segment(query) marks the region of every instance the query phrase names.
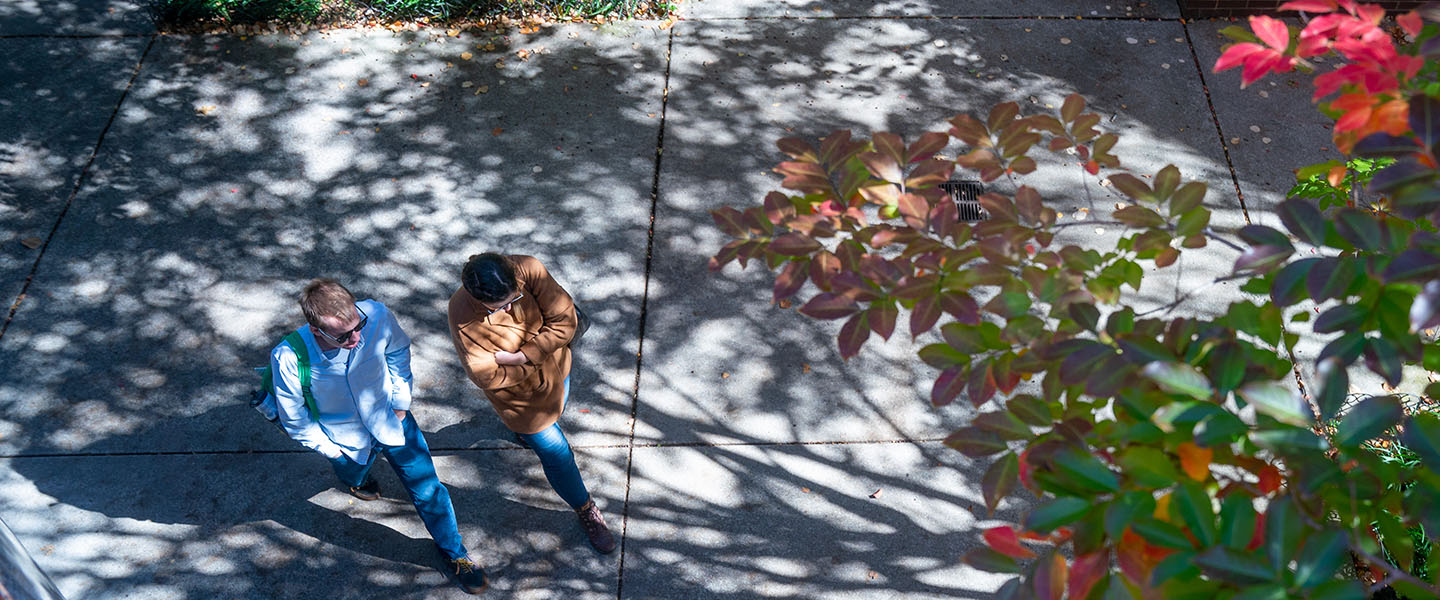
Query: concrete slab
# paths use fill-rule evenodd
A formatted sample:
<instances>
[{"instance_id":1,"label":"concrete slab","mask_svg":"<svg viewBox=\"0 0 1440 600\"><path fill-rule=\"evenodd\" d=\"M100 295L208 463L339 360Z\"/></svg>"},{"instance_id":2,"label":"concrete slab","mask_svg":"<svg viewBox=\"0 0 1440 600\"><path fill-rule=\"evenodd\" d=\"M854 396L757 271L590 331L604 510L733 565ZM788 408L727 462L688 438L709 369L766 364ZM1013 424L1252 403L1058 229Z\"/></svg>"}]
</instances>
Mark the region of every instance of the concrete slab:
<instances>
[{"instance_id":1,"label":"concrete slab","mask_svg":"<svg viewBox=\"0 0 1440 600\"><path fill-rule=\"evenodd\" d=\"M489 249L537 255L595 318L574 372L570 433L575 444L616 443L628 436L666 36L650 23L606 27L568 26L510 38L447 37L443 31L408 34L368 31L245 39L165 36L118 117L106 147L0 348L12 367L0 382L5 417L0 422L0 453L291 449L241 405L270 346L301 320L292 299L306 279L337 275L358 295L390 304L412 337L418 415L440 449L492 445L509 437L457 366L446 326L446 305L466 256ZM158 419L167 430L134 434Z\"/></svg>"},{"instance_id":2,"label":"concrete slab","mask_svg":"<svg viewBox=\"0 0 1440 600\"><path fill-rule=\"evenodd\" d=\"M798 31L790 22L677 24L671 80L638 430L641 439L755 441L917 439L943 436L967 415L962 407L936 412L925 403L935 371L919 363L904 331L886 347L869 346L852 364L841 364L833 337L840 323L819 323L769 307L769 275L730 268L716 277L703 271L704 260L724 243L707 212L715 207L756 205L779 181L770 170L781 159L773 141L788 134L815 139L837 129L902 131L911 140L922 131L948 129L943 120L962 112L982 113L995 103L1015 98L1036 111L1058 106L1069 91L1080 91L1122 137L1116 151L1128 168L1149 174L1172 162L1188 177L1228 184L1229 176L1181 25L1167 21L837 20L811 22ZM1060 157L1039 150L1042 172L1026 180L1071 220L1085 210L1109 209L1119 198ZM1176 269L1141 288L1152 307L1174 300ZM1099 235L1119 236L1116 228L1097 234L1087 226L1069 230L1076 240L1093 244ZM1238 211L1238 204L1212 193L1212 209Z\"/></svg>"},{"instance_id":3,"label":"concrete slab","mask_svg":"<svg viewBox=\"0 0 1440 600\"><path fill-rule=\"evenodd\" d=\"M24 244L47 239L101 135L134 71L148 39L0 39L0 131L0 297L7 308L14 302L41 251ZM0 23L8 22L2 13L15 7L8 3L0 9Z\"/></svg>"},{"instance_id":4,"label":"concrete slab","mask_svg":"<svg viewBox=\"0 0 1440 600\"><path fill-rule=\"evenodd\" d=\"M979 544L983 527L984 505L974 484L984 470L941 444L872 444L635 448L621 597L634 599L767 597L816 598L989 598L1008 577L976 571L959 563L959 557ZM1015 505L1002 505L997 519L1016 519Z\"/></svg>"},{"instance_id":5,"label":"concrete slab","mask_svg":"<svg viewBox=\"0 0 1440 600\"><path fill-rule=\"evenodd\" d=\"M31 35L94 35L147 34L155 32L153 17L146 3L138 0L8 0L0 5L0 36Z\"/></svg>"},{"instance_id":6,"label":"concrete slab","mask_svg":"<svg viewBox=\"0 0 1440 600\"><path fill-rule=\"evenodd\" d=\"M365 599L379 596L416 599L469 597L441 572L443 562L391 469L377 464L375 470L384 498L364 503L333 487L334 478L322 457L297 453L22 458L0 461L0 513L68 598L330 598ZM436 456L437 470L449 489L466 544L492 580L491 593L513 598L615 598L619 555L601 556L590 548L571 511L551 491L533 454L527 451L487 451ZM625 450L579 451L579 460L591 490L618 531L624 494Z\"/></svg>"},{"instance_id":7,"label":"concrete slab","mask_svg":"<svg viewBox=\"0 0 1440 600\"><path fill-rule=\"evenodd\" d=\"M737 18L884 17L1085 17L1179 18L1181 14L1175 0L1071 0L1063 3L1040 0L968 0L961 2L933 0L685 0L679 3L680 14L688 19Z\"/></svg>"}]
</instances>

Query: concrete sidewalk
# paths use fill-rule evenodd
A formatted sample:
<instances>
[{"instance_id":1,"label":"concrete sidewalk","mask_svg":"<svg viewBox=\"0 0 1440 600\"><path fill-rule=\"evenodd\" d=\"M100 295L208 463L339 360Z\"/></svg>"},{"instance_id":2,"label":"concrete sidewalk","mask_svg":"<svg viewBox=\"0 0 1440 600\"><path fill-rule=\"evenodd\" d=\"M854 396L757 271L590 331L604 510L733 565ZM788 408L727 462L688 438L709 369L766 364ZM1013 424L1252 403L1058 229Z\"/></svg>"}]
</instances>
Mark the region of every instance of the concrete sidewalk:
<instances>
[{"instance_id":1,"label":"concrete sidewalk","mask_svg":"<svg viewBox=\"0 0 1440 600\"><path fill-rule=\"evenodd\" d=\"M704 260L723 243L707 212L722 205L753 205L777 185L775 139L788 135L819 136L839 128L915 135L1007 99L1056 106L1068 92L1081 92L1123 139L1115 151L1128 166L1149 173L1170 162L1211 185L1207 203L1225 225L1254 220L1263 222L1291 184L1291 168L1335 157L1304 78L1280 76L1241 91L1237 73L1210 74L1225 23L1182 22L1174 0L685 0L682 22L563 26L503 36L374 30L249 37L156 35L137 1L75 0L58 9L27 1L0 4L0 293L16 307L0 338L0 514L70 598L462 598L441 573L428 537L389 469L377 469L387 500L361 504L333 488L327 465L254 415L242 400L270 345L301 321L292 299L305 279L328 274L393 308L415 341L416 412L454 499L465 538L492 577L492 598L987 598L1005 579L958 564L986 525L978 481L986 467L938 443L970 414L962 405L935 411L926 403L933 374L904 334L843 364L832 340L837 327L770 306L769 276L754 269L709 275ZM457 366L446 331L445 306L466 255L492 249L539 256L596 321L576 359L571 406L562 420L591 489L624 544L614 556L595 555L530 452L517 447ZM1145 300L1158 306L1228 270L1234 256L1217 255L1151 279ZM1032 182L1066 211L1082 208L1069 173ZM1220 289L1195 307L1218 312L1240 292ZM1007 503L994 518L1013 521L1024 507Z\"/></svg>"}]
</instances>

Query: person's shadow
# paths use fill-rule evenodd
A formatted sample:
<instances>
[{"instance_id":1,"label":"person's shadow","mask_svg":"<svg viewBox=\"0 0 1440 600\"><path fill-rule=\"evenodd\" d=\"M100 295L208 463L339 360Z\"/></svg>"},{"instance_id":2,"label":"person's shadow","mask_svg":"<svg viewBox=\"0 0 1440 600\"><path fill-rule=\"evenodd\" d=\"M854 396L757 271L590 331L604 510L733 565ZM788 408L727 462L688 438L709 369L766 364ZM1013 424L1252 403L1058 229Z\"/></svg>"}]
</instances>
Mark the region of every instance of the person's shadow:
<instances>
[{"instance_id":1,"label":"person's shadow","mask_svg":"<svg viewBox=\"0 0 1440 600\"><path fill-rule=\"evenodd\" d=\"M380 597L393 584L395 593L422 592L419 588L449 585L441 577L443 560L390 467L377 464L372 472L382 487L383 499L364 503L340 489L327 460L290 442L296 451L205 453L109 453L80 457L21 458L10 463L21 476L59 504L101 514L124 525L124 519L196 528L177 538L174 528L139 527L134 535L153 547L150 558L136 565L131 575L103 581L104 590L89 589L89 596L103 597L136 585L177 585L198 597ZM466 514L476 514L479 508L513 503L482 483L478 489L457 488L442 465L439 475L450 491L467 545L473 550L482 544L475 527L466 527ZM240 401L191 417L204 426L248 420L270 431L252 432L251 439L287 440L283 431L266 423L261 416ZM165 446L157 441L176 434L163 421L146 428L106 440L106 446L139 449ZM70 528L75 512L55 519L60 529ZM226 583L205 580L223 572ZM51 572L58 581L68 573ZM47 510L72 510L51 505Z\"/></svg>"}]
</instances>

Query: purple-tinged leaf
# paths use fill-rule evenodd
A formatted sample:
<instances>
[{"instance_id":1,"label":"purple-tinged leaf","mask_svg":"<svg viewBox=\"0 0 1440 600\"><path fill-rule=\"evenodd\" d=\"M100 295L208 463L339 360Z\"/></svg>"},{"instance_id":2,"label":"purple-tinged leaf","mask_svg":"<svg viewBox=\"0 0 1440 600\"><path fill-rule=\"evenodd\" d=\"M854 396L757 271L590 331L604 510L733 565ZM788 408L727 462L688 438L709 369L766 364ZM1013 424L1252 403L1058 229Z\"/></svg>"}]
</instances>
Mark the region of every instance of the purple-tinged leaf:
<instances>
[{"instance_id":1,"label":"purple-tinged leaf","mask_svg":"<svg viewBox=\"0 0 1440 600\"><path fill-rule=\"evenodd\" d=\"M1015 102L1006 102L995 105L990 112L986 123L989 129L993 131L1001 129L1008 125L1019 114L1019 105Z\"/></svg>"},{"instance_id":2,"label":"purple-tinged leaf","mask_svg":"<svg viewBox=\"0 0 1440 600\"><path fill-rule=\"evenodd\" d=\"M864 343L869 337L871 332L868 320L868 311L853 315L842 327L837 338L838 345L842 359L847 360L857 354Z\"/></svg>"},{"instance_id":3,"label":"purple-tinged leaf","mask_svg":"<svg viewBox=\"0 0 1440 600\"><path fill-rule=\"evenodd\" d=\"M1414 333L1440 325L1440 280L1433 280L1426 283L1421 292L1415 298L1409 311L1410 327L1410 333Z\"/></svg>"},{"instance_id":4,"label":"purple-tinged leaf","mask_svg":"<svg viewBox=\"0 0 1440 600\"><path fill-rule=\"evenodd\" d=\"M839 258L829 251L822 251L815 254L811 259L809 270L810 279L823 291L831 291L832 287L830 283L831 278L842 270Z\"/></svg>"},{"instance_id":5,"label":"purple-tinged leaf","mask_svg":"<svg viewBox=\"0 0 1440 600\"><path fill-rule=\"evenodd\" d=\"M1115 348L1096 342L1091 342L1065 355L1059 370L1061 382L1066 385L1073 385L1084 381L1091 373L1092 369L1109 357L1115 355Z\"/></svg>"},{"instance_id":6,"label":"purple-tinged leaf","mask_svg":"<svg viewBox=\"0 0 1440 600\"><path fill-rule=\"evenodd\" d=\"M989 214L992 221L999 221L1018 222L1014 203L1011 199L993 192L981 195L978 199L980 203L986 210Z\"/></svg>"},{"instance_id":7,"label":"purple-tinged leaf","mask_svg":"<svg viewBox=\"0 0 1440 600\"><path fill-rule=\"evenodd\" d=\"M978 325L980 321L980 309L978 303L967 293L960 291L946 291L940 294L939 305L942 310L956 318L957 322L973 325Z\"/></svg>"},{"instance_id":8,"label":"purple-tinged leaf","mask_svg":"<svg viewBox=\"0 0 1440 600\"><path fill-rule=\"evenodd\" d=\"M932 388L931 401L935 407L950 405L964 390L967 382L966 376L968 369L968 364L953 366L942 371L936 380Z\"/></svg>"},{"instance_id":9,"label":"purple-tinged leaf","mask_svg":"<svg viewBox=\"0 0 1440 600\"><path fill-rule=\"evenodd\" d=\"M1387 283L1434 279L1440 272L1440 257L1431 251L1416 249L1409 249L1396 256L1385 269L1383 277Z\"/></svg>"},{"instance_id":10,"label":"purple-tinged leaf","mask_svg":"<svg viewBox=\"0 0 1440 600\"><path fill-rule=\"evenodd\" d=\"M894 302L885 302L873 305L867 311L870 329L886 341L893 334L898 316L898 309Z\"/></svg>"},{"instance_id":11,"label":"purple-tinged leaf","mask_svg":"<svg viewBox=\"0 0 1440 600\"><path fill-rule=\"evenodd\" d=\"M1244 252L1237 260L1234 267L1235 272L1252 270L1258 272L1266 272L1282 264L1293 252L1293 247L1289 247L1288 242L1286 247L1265 245L1255 246Z\"/></svg>"},{"instance_id":12,"label":"purple-tinged leaf","mask_svg":"<svg viewBox=\"0 0 1440 600\"><path fill-rule=\"evenodd\" d=\"M1440 141L1440 101L1425 94L1416 94L1410 98L1408 121L1412 131L1416 134L1424 148L1431 149Z\"/></svg>"},{"instance_id":13,"label":"purple-tinged leaf","mask_svg":"<svg viewBox=\"0 0 1440 600\"><path fill-rule=\"evenodd\" d=\"M1121 208L1113 213L1114 218L1132 228L1150 228L1163 226L1166 222L1163 216L1148 208L1136 205L1132 205Z\"/></svg>"},{"instance_id":14,"label":"purple-tinged leaf","mask_svg":"<svg viewBox=\"0 0 1440 600\"><path fill-rule=\"evenodd\" d=\"M990 134L985 124L971 116L962 114L948 120L952 127L949 131L950 135L962 141L967 145L979 148L985 148L991 146Z\"/></svg>"},{"instance_id":15,"label":"purple-tinged leaf","mask_svg":"<svg viewBox=\"0 0 1440 600\"><path fill-rule=\"evenodd\" d=\"M749 233L748 229L744 224L744 218L741 212L731 207L721 207L723 208L711 211L712 218L719 229L728 235L739 238L748 237Z\"/></svg>"},{"instance_id":16,"label":"purple-tinged leaf","mask_svg":"<svg viewBox=\"0 0 1440 600\"><path fill-rule=\"evenodd\" d=\"M851 132L847 130L838 130L823 138L820 148L820 154L821 162L827 165L840 165L864 148L864 144L851 142Z\"/></svg>"},{"instance_id":17,"label":"purple-tinged leaf","mask_svg":"<svg viewBox=\"0 0 1440 600\"><path fill-rule=\"evenodd\" d=\"M1398 425L1405 417L1404 408L1396 396L1380 396L1367 398L1351 408L1338 426L1334 440L1338 446L1356 446L1375 438Z\"/></svg>"},{"instance_id":18,"label":"purple-tinged leaf","mask_svg":"<svg viewBox=\"0 0 1440 600\"><path fill-rule=\"evenodd\" d=\"M1018 480L1018 458L1013 452L1009 452L994 461L982 477L982 495L986 501L988 513L992 517L1000 501L1009 496L1014 489Z\"/></svg>"},{"instance_id":19,"label":"purple-tinged leaf","mask_svg":"<svg viewBox=\"0 0 1440 600\"><path fill-rule=\"evenodd\" d=\"M823 248L821 244L806 235L795 232L791 232L775 238L768 246L768 251L787 256L808 256L812 253Z\"/></svg>"},{"instance_id":20,"label":"purple-tinged leaf","mask_svg":"<svg viewBox=\"0 0 1440 600\"><path fill-rule=\"evenodd\" d=\"M1319 315L1313 323L1313 330L1318 333L1346 332L1356 329L1369 317L1369 311L1359 305L1346 304L1332 307Z\"/></svg>"},{"instance_id":21,"label":"purple-tinged leaf","mask_svg":"<svg viewBox=\"0 0 1440 600\"><path fill-rule=\"evenodd\" d=\"M1272 300L1278 305L1282 307L1293 305L1307 296L1306 284L1310 271L1324 259L1318 258L1304 258L1287 265L1275 274L1270 292Z\"/></svg>"},{"instance_id":22,"label":"purple-tinged leaf","mask_svg":"<svg viewBox=\"0 0 1440 600\"><path fill-rule=\"evenodd\" d=\"M867 169L878 178L887 182L898 183L904 181L904 174L899 162L889 155L877 152L867 152L859 155L860 159Z\"/></svg>"},{"instance_id":23,"label":"purple-tinged leaf","mask_svg":"<svg viewBox=\"0 0 1440 600\"><path fill-rule=\"evenodd\" d=\"M911 310L910 323L910 330L913 338L923 333L929 330L936 324L941 313L938 294L932 294L919 299Z\"/></svg>"},{"instance_id":24,"label":"purple-tinged leaf","mask_svg":"<svg viewBox=\"0 0 1440 600\"><path fill-rule=\"evenodd\" d=\"M960 451L970 457L975 458L981 458L1003 452L1007 449L1006 443L993 433L981 430L975 427L965 427L954 432L945 439L944 444Z\"/></svg>"},{"instance_id":25,"label":"purple-tinged leaf","mask_svg":"<svg viewBox=\"0 0 1440 600\"><path fill-rule=\"evenodd\" d=\"M1327 223L1324 217L1310 200L1298 198L1291 198L1281 203L1276 210L1282 222L1289 231L1303 241L1314 246L1323 246L1326 235Z\"/></svg>"},{"instance_id":26,"label":"purple-tinged leaf","mask_svg":"<svg viewBox=\"0 0 1440 600\"><path fill-rule=\"evenodd\" d=\"M1077 93L1072 93L1065 99L1060 112L1062 120L1066 123L1073 122L1080 114L1084 110L1086 103L1083 97Z\"/></svg>"},{"instance_id":27,"label":"purple-tinged leaf","mask_svg":"<svg viewBox=\"0 0 1440 600\"><path fill-rule=\"evenodd\" d=\"M785 194L772 191L764 198L764 209L767 219L773 224L778 225L782 223L787 219L796 216L795 206Z\"/></svg>"},{"instance_id":28,"label":"purple-tinged leaf","mask_svg":"<svg viewBox=\"0 0 1440 600\"><path fill-rule=\"evenodd\" d=\"M933 274L920 276L906 276L900 279L891 292L895 297L906 299L920 299L934 296L938 293L939 277Z\"/></svg>"},{"instance_id":29,"label":"purple-tinged leaf","mask_svg":"<svg viewBox=\"0 0 1440 600\"><path fill-rule=\"evenodd\" d=\"M1329 357L1321 360L1317 365L1317 374L1319 381L1319 388L1315 398L1316 403L1321 411L1321 419L1327 421L1334 418L1343 404L1349 392L1349 382L1346 364L1338 357Z\"/></svg>"},{"instance_id":30,"label":"purple-tinged leaf","mask_svg":"<svg viewBox=\"0 0 1440 600\"><path fill-rule=\"evenodd\" d=\"M1337 230L1341 237L1352 244L1357 249L1371 251L1381 249L1386 243L1385 237L1377 220L1370 212L1352 208L1346 208L1339 211L1335 218Z\"/></svg>"},{"instance_id":31,"label":"purple-tinged leaf","mask_svg":"<svg viewBox=\"0 0 1440 600\"><path fill-rule=\"evenodd\" d=\"M791 261L784 267L776 279L773 291L773 298L776 302L794 296L806 281L810 261L806 259Z\"/></svg>"},{"instance_id":32,"label":"purple-tinged leaf","mask_svg":"<svg viewBox=\"0 0 1440 600\"><path fill-rule=\"evenodd\" d=\"M1311 270L1306 281L1307 292L1314 301L1319 302L1333 298L1343 298L1353 283L1362 276L1361 262L1351 257L1326 257L1320 259Z\"/></svg>"},{"instance_id":33,"label":"purple-tinged leaf","mask_svg":"<svg viewBox=\"0 0 1440 600\"><path fill-rule=\"evenodd\" d=\"M909 146L906 152L907 161L912 163L928 159L941 150L948 144L949 138L946 134L937 132L928 132L921 135L919 139Z\"/></svg>"},{"instance_id":34,"label":"purple-tinged leaf","mask_svg":"<svg viewBox=\"0 0 1440 600\"><path fill-rule=\"evenodd\" d=\"M1395 136L1382 132L1378 132L1367 136L1355 144L1353 151L1354 155L1372 158L1383 157L1401 158L1425 150L1422 146L1418 145L1414 138L1403 136Z\"/></svg>"},{"instance_id":35,"label":"purple-tinged leaf","mask_svg":"<svg viewBox=\"0 0 1440 600\"><path fill-rule=\"evenodd\" d=\"M1398 161L1376 172L1368 185L1370 191L1380 194L1387 194L1416 183L1432 180L1436 174L1436 170L1421 164L1413 159L1406 158Z\"/></svg>"},{"instance_id":36,"label":"purple-tinged leaf","mask_svg":"<svg viewBox=\"0 0 1440 600\"><path fill-rule=\"evenodd\" d=\"M1248 225L1238 230L1238 235L1241 239L1254 246L1268 245L1285 248L1291 246L1290 240L1284 233L1269 227L1261 225Z\"/></svg>"},{"instance_id":37,"label":"purple-tinged leaf","mask_svg":"<svg viewBox=\"0 0 1440 600\"><path fill-rule=\"evenodd\" d=\"M1034 159L1027 156L1021 156L1014 159L1010 164L1010 170L1018 174L1024 175L1034 172L1037 168L1037 163Z\"/></svg>"},{"instance_id":38,"label":"purple-tinged leaf","mask_svg":"<svg viewBox=\"0 0 1440 600\"><path fill-rule=\"evenodd\" d=\"M909 162L906 156L906 152L905 145L901 137L895 134L887 132L877 132L872 137L872 141L876 152L890 158L897 164L904 164Z\"/></svg>"},{"instance_id":39,"label":"purple-tinged leaf","mask_svg":"<svg viewBox=\"0 0 1440 600\"><path fill-rule=\"evenodd\" d=\"M742 246L748 243L746 240L734 240L721 248L714 257L709 259L708 266L711 271L717 271L724 267L724 265L736 259Z\"/></svg>"},{"instance_id":40,"label":"purple-tinged leaf","mask_svg":"<svg viewBox=\"0 0 1440 600\"><path fill-rule=\"evenodd\" d=\"M818 319L831 320L845 317L854 314L860 310L858 304L851 298L834 293L827 292L815 296L799 309L799 313Z\"/></svg>"},{"instance_id":41,"label":"purple-tinged leaf","mask_svg":"<svg viewBox=\"0 0 1440 600\"><path fill-rule=\"evenodd\" d=\"M907 224L917 228L922 228L928 215L930 208L928 201L924 197L911 193L905 193L900 195L898 202L900 213L906 218Z\"/></svg>"},{"instance_id":42,"label":"purple-tinged leaf","mask_svg":"<svg viewBox=\"0 0 1440 600\"><path fill-rule=\"evenodd\" d=\"M990 573L998 573L1017 574L1023 571L1014 558L1007 556L988 547L978 547L966 553L960 560L965 564L979 571Z\"/></svg>"},{"instance_id":43,"label":"purple-tinged leaf","mask_svg":"<svg viewBox=\"0 0 1440 600\"><path fill-rule=\"evenodd\" d=\"M1175 191L1179 185L1181 177L1178 168L1171 164L1160 170L1154 177L1154 190L1156 201L1163 201L1171 196Z\"/></svg>"},{"instance_id":44,"label":"purple-tinged leaf","mask_svg":"<svg viewBox=\"0 0 1440 600\"><path fill-rule=\"evenodd\" d=\"M1085 329L1092 332L1097 331L1100 314L1098 309L1093 304L1085 303L1074 303L1069 305L1068 309L1068 313L1072 320Z\"/></svg>"},{"instance_id":45,"label":"purple-tinged leaf","mask_svg":"<svg viewBox=\"0 0 1440 600\"><path fill-rule=\"evenodd\" d=\"M1190 182L1181 186L1170 198L1169 211L1171 216L1181 215L1189 212L1195 208L1201 206L1208 188L1206 184L1199 182Z\"/></svg>"},{"instance_id":46,"label":"purple-tinged leaf","mask_svg":"<svg viewBox=\"0 0 1440 600\"><path fill-rule=\"evenodd\" d=\"M985 412L975 416L972 421L973 425L983 430L993 432L1002 439L1015 441L1032 439L1034 435L1030 428L1009 412L1005 411L997 411L993 412Z\"/></svg>"},{"instance_id":47,"label":"purple-tinged leaf","mask_svg":"<svg viewBox=\"0 0 1440 600\"><path fill-rule=\"evenodd\" d=\"M1416 453L1424 466L1432 471L1440 470L1440 417L1432 413L1421 412L1412 416L1405 424L1400 441L1409 449Z\"/></svg>"},{"instance_id":48,"label":"purple-tinged leaf","mask_svg":"<svg viewBox=\"0 0 1440 600\"><path fill-rule=\"evenodd\" d=\"M978 408L994 396L998 389L992 370L991 364L982 361L973 365L968 376L967 387L967 395L972 404Z\"/></svg>"},{"instance_id":49,"label":"purple-tinged leaf","mask_svg":"<svg viewBox=\"0 0 1440 600\"><path fill-rule=\"evenodd\" d=\"M1403 374L1403 366L1399 352L1394 343L1384 338L1367 339L1367 345L1364 352L1366 366L1373 372L1385 379L1386 383L1392 387L1397 387L1401 382Z\"/></svg>"},{"instance_id":50,"label":"purple-tinged leaf","mask_svg":"<svg viewBox=\"0 0 1440 600\"><path fill-rule=\"evenodd\" d=\"M932 188L948 180L954 170L955 164L949 161L931 159L920 162L910 173L904 182L907 187L914 189Z\"/></svg>"},{"instance_id":51,"label":"purple-tinged leaf","mask_svg":"<svg viewBox=\"0 0 1440 600\"><path fill-rule=\"evenodd\" d=\"M1108 177L1108 180L1113 187L1136 201L1155 202L1155 193L1149 185L1139 178L1126 173L1118 173Z\"/></svg>"},{"instance_id":52,"label":"purple-tinged leaf","mask_svg":"<svg viewBox=\"0 0 1440 600\"><path fill-rule=\"evenodd\" d=\"M784 153L794 158L798 161L818 162L818 154L810 143L799 138L794 137L780 138L777 142L778 148Z\"/></svg>"}]
</instances>

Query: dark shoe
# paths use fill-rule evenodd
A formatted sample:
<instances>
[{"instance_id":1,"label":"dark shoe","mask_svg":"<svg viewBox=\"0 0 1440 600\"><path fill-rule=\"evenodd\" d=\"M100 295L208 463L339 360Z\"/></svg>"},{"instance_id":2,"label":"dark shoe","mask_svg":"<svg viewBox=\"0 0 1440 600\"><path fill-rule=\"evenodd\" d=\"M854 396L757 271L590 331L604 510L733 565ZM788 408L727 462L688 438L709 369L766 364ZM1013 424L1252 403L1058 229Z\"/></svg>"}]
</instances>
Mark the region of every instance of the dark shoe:
<instances>
[{"instance_id":1,"label":"dark shoe","mask_svg":"<svg viewBox=\"0 0 1440 600\"><path fill-rule=\"evenodd\" d=\"M348 492L353 496L361 500L368 501L378 500L381 496L379 483L372 478L358 487L352 487L348 488Z\"/></svg>"},{"instance_id":2,"label":"dark shoe","mask_svg":"<svg viewBox=\"0 0 1440 600\"><path fill-rule=\"evenodd\" d=\"M598 551L605 554L613 552L616 547L616 542L601 513L591 498L586 504L576 511L581 525L585 531L591 545Z\"/></svg>"},{"instance_id":3,"label":"dark shoe","mask_svg":"<svg viewBox=\"0 0 1440 600\"><path fill-rule=\"evenodd\" d=\"M487 588L488 582L483 569L467 557L458 559L446 559L450 570L455 576L461 588L469 594L480 594Z\"/></svg>"}]
</instances>

